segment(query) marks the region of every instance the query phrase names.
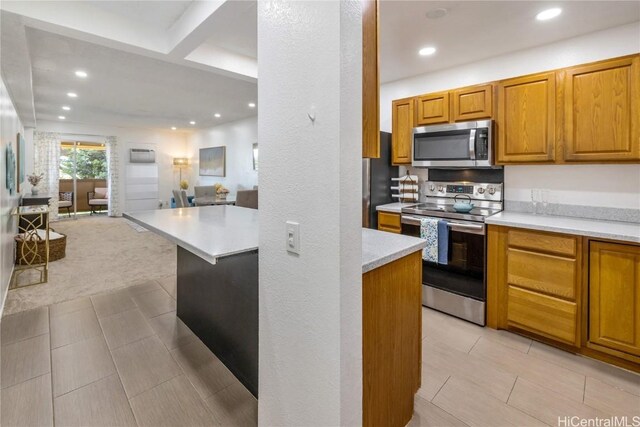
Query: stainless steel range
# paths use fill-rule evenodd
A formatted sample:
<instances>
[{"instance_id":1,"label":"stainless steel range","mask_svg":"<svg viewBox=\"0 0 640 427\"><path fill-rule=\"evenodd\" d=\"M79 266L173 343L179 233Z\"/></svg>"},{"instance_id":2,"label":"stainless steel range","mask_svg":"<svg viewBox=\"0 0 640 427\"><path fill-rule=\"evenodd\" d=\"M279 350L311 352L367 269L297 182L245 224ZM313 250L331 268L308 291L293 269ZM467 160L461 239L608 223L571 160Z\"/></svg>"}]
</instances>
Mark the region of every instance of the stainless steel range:
<instances>
[{"instance_id":1,"label":"stainless steel range","mask_svg":"<svg viewBox=\"0 0 640 427\"><path fill-rule=\"evenodd\" d=\"M437 218L447 221L448 240L446 263L423 261L423 305L442 311L481 325L485 325L486 279L486 231L485 218L503 210L503 183L480 183L464 181L426 181L424 185L425 203L401 209L402 234L420 236L421 219L426 218ZM459 213L452 208L455 201L469 201L475 205L469 213Z\"/></svg>"}]
</instances>

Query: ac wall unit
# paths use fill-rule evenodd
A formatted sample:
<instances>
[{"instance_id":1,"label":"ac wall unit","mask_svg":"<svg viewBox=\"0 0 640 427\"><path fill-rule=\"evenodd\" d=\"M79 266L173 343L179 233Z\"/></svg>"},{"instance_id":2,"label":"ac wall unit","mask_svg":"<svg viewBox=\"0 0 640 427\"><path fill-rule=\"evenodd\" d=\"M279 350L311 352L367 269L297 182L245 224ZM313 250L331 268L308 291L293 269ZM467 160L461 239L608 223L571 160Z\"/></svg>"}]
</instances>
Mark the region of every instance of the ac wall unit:
<instances>
[{"instance_id":1,"label":"ac wall unit","mask_svg":"<svg viewBox=\"0 0 640 427\"><path fill-rule=\"evenodd\" d=\"M155 163L155 150L149 149L141 149L132 148L130 151L130 163Z\"/></svg>"}]
</instances>

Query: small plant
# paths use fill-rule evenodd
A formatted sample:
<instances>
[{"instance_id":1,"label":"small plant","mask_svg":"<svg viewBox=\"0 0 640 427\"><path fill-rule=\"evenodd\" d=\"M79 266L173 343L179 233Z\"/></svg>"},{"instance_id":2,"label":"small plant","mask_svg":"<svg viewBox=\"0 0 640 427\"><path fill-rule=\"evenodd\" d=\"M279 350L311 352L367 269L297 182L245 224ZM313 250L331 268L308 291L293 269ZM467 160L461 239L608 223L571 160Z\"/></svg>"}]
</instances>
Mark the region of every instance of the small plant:
<instances>
[{"instance_id":1,"label":"small plant","mask_svg":"<svg viewBox=\"0 0 640 427\"><path fill-rule=\"evenodd\" d=\"M216 190L216 194L221 195L225 195L229 193L229 190L221 184L220 183L216 183L214 186L215 190Z\"/></svg>"},{"instance_id":2,"label":"small plant","mask_svg":"<svg viewBox=\"0 0 640 427\"><path fill-rule=\"evenodd\" d=\"M180 188L183 190L187 190L189 186L189 184L187 180L181 180L180 183Z\"/></svg>"},{"instance_id":3,"label":"small plant","mask_svg":"<svg viewBox=\"0 0 640 427\"><path fill-rule=\"evenodd\" d=\"M27 179L30 184L35 187L36 186L38 185L43 178L45 176L42 174L37 175L35 174L30 174L32 175L27 175Z\"/></svg>"}]
</instances>

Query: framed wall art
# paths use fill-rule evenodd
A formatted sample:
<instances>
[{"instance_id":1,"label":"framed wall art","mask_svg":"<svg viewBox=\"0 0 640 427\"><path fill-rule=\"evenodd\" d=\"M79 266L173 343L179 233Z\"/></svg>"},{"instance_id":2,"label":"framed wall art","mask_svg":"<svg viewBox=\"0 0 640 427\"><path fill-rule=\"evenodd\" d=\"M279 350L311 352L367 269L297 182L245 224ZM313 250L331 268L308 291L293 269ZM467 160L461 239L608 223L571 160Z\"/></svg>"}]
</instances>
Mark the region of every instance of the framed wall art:
<instances>
[{"instance_id":1,"label":"framed wall art","mask_svg":"<svg viewBox=\"0 0 640 427\"><path fill-rule=\"evenodd\" d=\"M204 148L199 150L199 176L211 176L226 177L226 146L221 146L217 147Z\"/></svg>"}]
</instances>

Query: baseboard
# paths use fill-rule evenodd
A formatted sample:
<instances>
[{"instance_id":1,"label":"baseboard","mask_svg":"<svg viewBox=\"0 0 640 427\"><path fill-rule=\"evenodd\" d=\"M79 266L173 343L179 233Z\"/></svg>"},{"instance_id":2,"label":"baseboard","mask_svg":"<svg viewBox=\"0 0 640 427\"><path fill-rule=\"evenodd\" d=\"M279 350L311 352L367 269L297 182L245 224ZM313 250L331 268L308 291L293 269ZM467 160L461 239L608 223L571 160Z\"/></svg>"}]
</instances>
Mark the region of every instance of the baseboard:
<instances>
[{"instance_id":1,"label":"baseboard","mask_svg":"<svg viewBox=\"0 0 640 427\"><path fill-rule=\"evenodd\" d=\"M11 272L9 276L9 282L7 283L6 290L4 293L0 307L0 321L1 321L3 314L7 296L8 296L9 287L11 283L11 279L12 280L15 267L15 265L12 265Z\"/></svg>"}]
</instances>

